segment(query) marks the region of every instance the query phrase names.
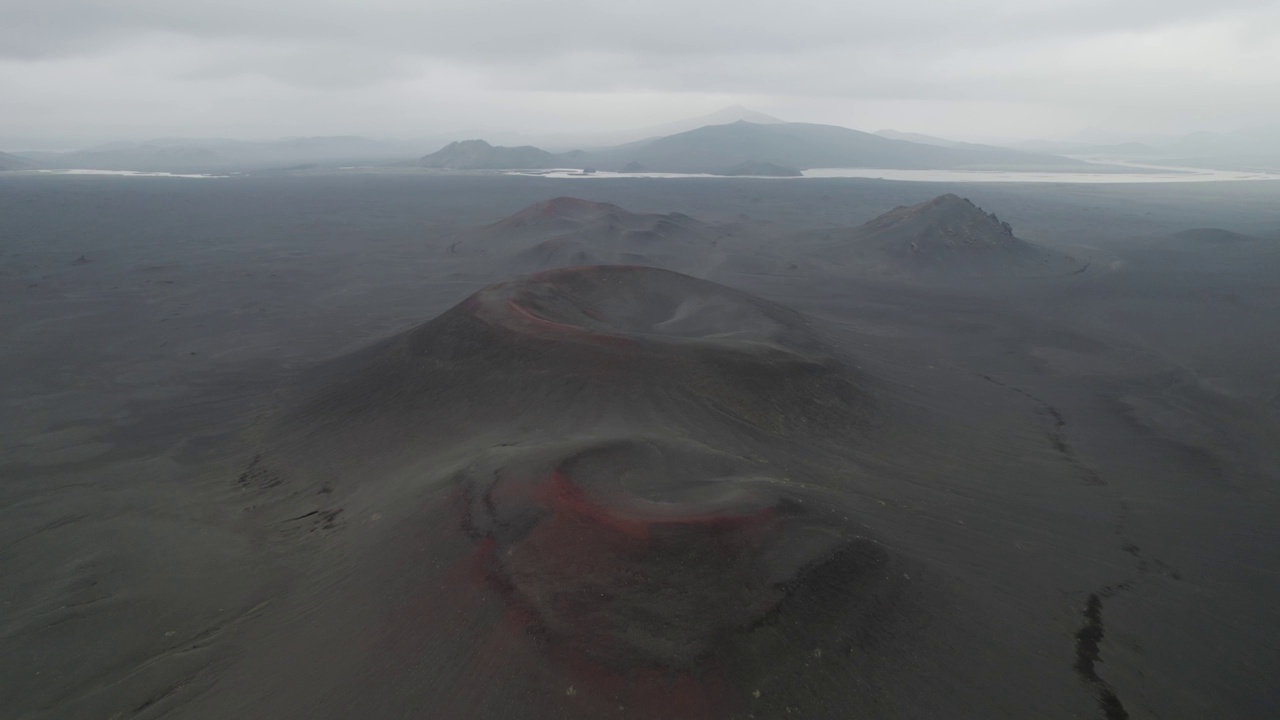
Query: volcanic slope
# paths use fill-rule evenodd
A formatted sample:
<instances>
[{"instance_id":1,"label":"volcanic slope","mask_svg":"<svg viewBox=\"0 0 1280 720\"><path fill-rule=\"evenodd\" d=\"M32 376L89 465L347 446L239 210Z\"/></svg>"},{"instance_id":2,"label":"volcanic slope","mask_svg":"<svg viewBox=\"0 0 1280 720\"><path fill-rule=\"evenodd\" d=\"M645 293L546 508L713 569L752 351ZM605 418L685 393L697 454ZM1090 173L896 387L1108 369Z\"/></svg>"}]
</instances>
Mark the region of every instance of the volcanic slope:
<instances>
[{"instance_id":1,"label":"volcanic slope","mask_svg":"<svg viewBox=\"0 0 1280 720\"><path fill-rule=\"evenodd\" d=\"M1175 233L1167 238L1163 244L1194 248L1198 248L1219 246L1225 247L1262 242L1260 238L1218 228L1196 228Z\"/></svg>"},{"instance_id":2,"label":"volcanic slope","mask_svg":"<svg viewBox=\"0 0 1280 720\"><path fill-rule=\"evenodd\" d=\"M190 708L193 716L396 717L425 712L439 718L590 718L903 717L1084 716L1097 702L1071 669L1069 630L1080 611L1060 587L1096 587L1089 558L1106 545L1109 500L1023 416L1036 410L1025 397L976 379L954 398L957 421L856 368L840 340L800 313L718 284L651 267L591 266L548 271L492 285L426 324L301 374L246 436L251 445L234 479L245 520L262 529L273 558L297 558L291 587L235 632L241 659ZM1054 537L1030 555L1008 533L1026 538L1031 515ZM1031 568L1062 567L1049 579Z\"/></svg>"},{"instance_id":3,"label":"volcanic slope","mask_svg":"<svg viewBox=\"0 0 1280 720\"><path fill-rule=\"evenodd\" d=\"M1162 295L1189 294L1192 286L1217 285L1220 292L1234 293L1233 282L1258 287L1272 285L1280 267L1280 239L1242 233L1220 228L1205 227L1185 230L1170 234L1138 239L1116 250L1118 260L1108 268L1109 282L1116 285L1115 291L1132 294L1136 292L1144 293L1157 289L1151 285L1163 285ZM1258 293L1257 298L1267 297L1267 293Z\"/></svg>"},{"instance_id":4,"label":"volcanic slope","mask_svg":"<svg viewBox=\"0 0 1280 720\"><path fill-rule=\"evenodd\" d=\"M1069 256L1016 237L1010 225L955 194L946 194L912 206L896 208L856 228L802 232L791 239L792 247L819 259L863 273L936 281L949 279L1039 277L1060 276L1082 271L1087 264Z\"/></svg>"},{"instance_id":5,"label":"volcanic slope","mask_svg":"<svg viewBox=\"0 0 1280 720\"><path fill-rule=\"evenodd\" d=\"M659 267L702 276L724 261L725 253L719 246L721 240L741 231L737 228L712 226L680 213L658 214L634 213L613 204L570 197L558 197L533 205L491 225L463 234L448 247L450 256L461 261L467 270L505 276L567 266L594 264L625 264Z\"/></svg>"},{"instance_id":6,"label":"volcanic slope","mask_svg":"<svg viewBox=\"0 0 1280 720\"><path fill-rule=\"evenodd\" d=\"M1136 264L1152 261L1176 262L1179 258L1188 263L1188 267L1199 269L1229 269L1233 266L1242 271L1258 270L1257 262L1273 266L1280 260L1280 241L1217 228L1195 228L1159 238L1147 248L1139 248L1134 258ZM1152 250L1149 258L1140 257L1143 249Z\"/></svg>"},{"instance_id":7,"label":"volcanic slope","mask_svg":"<svg viewBox=\"0 0 1280 720\"><path fill-rule=\"evenodd\" d=\"M582 266L541 272L489 286L431 322L380 343L325 370L332 374L283 427L305 426L308 438L325 429L310 420L337 415L335 443L349 442L356 434L369 434L360 444L386 444L380 453L447 432L508 434L513 427L537 427L537 416L554 415L553 439L614 427L619 431L673 432L671 416L690 417L701 441L723 444L759 431L817 439L834 434L845 437L871 422L873 404L868 394L798 313L726 287L673 272L640 266ZM467 410L453 417L439 409L455 406Z\"/></svg>"}]
</instances>

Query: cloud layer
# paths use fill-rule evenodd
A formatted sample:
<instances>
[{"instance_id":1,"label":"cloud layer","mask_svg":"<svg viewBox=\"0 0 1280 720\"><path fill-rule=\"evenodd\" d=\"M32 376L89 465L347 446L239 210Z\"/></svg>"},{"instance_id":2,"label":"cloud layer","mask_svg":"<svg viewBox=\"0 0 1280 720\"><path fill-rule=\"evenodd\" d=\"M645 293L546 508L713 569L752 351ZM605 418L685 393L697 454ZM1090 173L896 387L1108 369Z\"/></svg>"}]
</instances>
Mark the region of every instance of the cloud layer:
<instances>
[{"instance_id":1,"label":"cloud layer","mask_svg":"<svg viewBox=\"0 0 1280 720\"><path fill-rule=\"evenodd\" d=\"M1 0L0 5L0 141L135 139L164 134L258 137L336 133L418 136L473 130L579 131L644 125L740 102L790 119L835 122L871 130L884 126L969 137L1064 134L1095 125L1127 131L1175 132L1280 121L1280 6L1268 0L980 0L962 5L941 0L897 0L893 3L627 0L380 0L169 2L158 0Z\"/></svg>"}]
</instances>

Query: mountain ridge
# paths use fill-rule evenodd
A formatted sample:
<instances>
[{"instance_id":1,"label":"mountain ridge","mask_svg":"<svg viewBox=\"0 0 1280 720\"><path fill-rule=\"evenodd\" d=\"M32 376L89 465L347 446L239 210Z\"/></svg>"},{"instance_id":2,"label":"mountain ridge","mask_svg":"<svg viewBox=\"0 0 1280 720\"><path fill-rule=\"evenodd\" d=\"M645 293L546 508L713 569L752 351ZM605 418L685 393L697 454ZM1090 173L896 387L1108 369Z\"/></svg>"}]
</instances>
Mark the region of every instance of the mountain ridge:
<instances>
[{"instance_id":1,"label":"mountain ridge","mask_svg":"<svg viewBox=\"0 0 1280 720\"><path fill-rule=\"evenodd\" d=\"M32 162L22 157L8 153L0 152L0 171L13 171L34 169L37 166Z\"/></svg>"},{"instance_id":2,"label":"mountain ridge","mask_svg":"<svg viewBox=\"0 0 1280 720\"><path fill-rule=\"evenodd\" d=\"M638 167L654 172L734 175L752 167L772 168L768 174L791 174L813 168L866 167L901 169L984 169L1001 168L1074 169L1087 166L1083 161L992 146L972 145L944 147L894 139L837 126L802 123L759 124L741 120L727 124L706 126L676 134L595 150L553 154L532 146L508 148L477 140L455 142L419 161L426 167L475 170L490 169L524 170L575 167L626 172Z\"/></svg>"},{"instance_id":3,"label":"mountain ridge","mask_svg":"<svg viewBox=\"0 0 1280 720\"><path fill-rule=\"evenodd\" d=\"M457 170L547 169L561 166L557 160L558 156L530 145L513 147L492 145L481 138L448 143L444 148L420 158L419 163L422 167Z\"/></svg>"},{"instance_id":4,"label":"mountain ridge","mask_svg":"<svg viewBox=\"0 0 1280 720\"><path fill-rule=\"evenodd\" d=\"M1081 271L1086 265L1074 258L1017 237L1010 223L979 207L968 199L949 193L909 206L899 206L857 227L825 231L808 231L798 234L796 243L809 249L819 258L844 265L858 265L876 274L922 279L943 280L952 277L1034 277L1064 275Z\"/></svg>"}]
</instances>

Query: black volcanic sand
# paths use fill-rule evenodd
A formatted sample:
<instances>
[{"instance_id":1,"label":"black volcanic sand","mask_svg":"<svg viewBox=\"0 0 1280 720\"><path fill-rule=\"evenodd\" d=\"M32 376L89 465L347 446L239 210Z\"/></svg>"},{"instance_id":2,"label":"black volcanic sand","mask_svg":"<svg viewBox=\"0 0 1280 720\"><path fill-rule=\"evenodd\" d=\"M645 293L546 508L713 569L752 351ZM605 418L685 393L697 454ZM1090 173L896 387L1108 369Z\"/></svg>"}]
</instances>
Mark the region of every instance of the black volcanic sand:
<instances>
[{"instance_id":1,"label":"black volcanic sand","mask_svg":"<svg viewBox=\"0 0 1280 720\"><path fill-rule=\"evenodd\" d=\"M619 182L616 206L691 213L689 223L739 223L741 230L718 239L717 283L647 266L570 267L501 280L459 272L449 242L550 193L547 179L391 176L244 178L196 191L178 181L57 178L6 179L0 203L11 247L4 256L3 459L0 536L0 706L16 718L436 717L441 718L1268 717L1275 703L1276 498L1276 276L1268 251L1216 252L1233 233L1264 244L1280 219L1253 200L1258 190L984 188L982 202L1047 246L1091 263L1087 273L1043 279L989 277L945 289L838 271L807 273L802 249L768 244L810 207L811 226L851 227L940 189L867 182ZM1079 206L1119 228L1066 242L1044 229L1070 225Z\"/></svg>"},{"instance_id":2,"label":"black volcanic sand","mask_svg":"<svg viewBox=\"0 0 1280 720\"><path fill-rule=\"evenodd\" d=\"M985 707L984 688L998 676L1036 689L1036 701L1009 706L1038 714L1095 702L1067 665L1037 658L1034 632L1007 633L1012 618L1058 613L1068 626L1073 615L1051 587L1022 582L1016 597L997 598L947 556L957 552L982 558L969 563L998 576L1057 554L1048 547L1033 560L1019 542L1038 543L1027 516L1087 516L1052 534L1076 555L1103 555L1116 502L1094 478L1056 453L1040 428L1019 426L1026 400L1004 396L980 411L982 434L918 405L919 399L867 376L804 316L749 295L669 271L627 266L588 266L526 276L487 288L431 322L301 377L253 434L259 442L239 479L263 524L307 524L307 536L341 533L343 543L370 543L335 588L307 592L301 606L279 612L311 614L307 629L277 642L327 660L299 670L333 672L314 702L282 688L248 706L214 703L223 714L302 705L339 716L366 705L391 715L428 706L449 717L594 717L621 709L640 717L728 717L799 712L808 717L949 712L947 707ZM243 660L248 679L285 662L274 647ZM1026 484L1030 477L1037 488L1020 501L973 502ZM393 678L372 678L360 670L397 657ZM215 690L204 701L246 702L242 690L226 696ZM960 468L983 479L978 484L953 477ZM352 607L370 614L353 623Z\"/></svg>"}]
</instances>

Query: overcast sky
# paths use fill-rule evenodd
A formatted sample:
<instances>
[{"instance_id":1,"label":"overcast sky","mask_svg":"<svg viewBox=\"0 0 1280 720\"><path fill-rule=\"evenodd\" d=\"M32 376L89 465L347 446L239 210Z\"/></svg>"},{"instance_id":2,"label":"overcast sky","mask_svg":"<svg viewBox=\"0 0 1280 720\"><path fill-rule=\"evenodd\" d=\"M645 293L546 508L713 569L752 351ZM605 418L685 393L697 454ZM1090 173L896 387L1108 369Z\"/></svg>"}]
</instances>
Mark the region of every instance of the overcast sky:
<instances>
[{"instance_id":1,"label":"overcast sky","mask_svg":"<svg viewBox=\"0 0 1280 720\"><path fill-rule=\"evenodd\" d=\"M834 123L865 130L892 128L962 138L1065 137L1097 127L1124 133L1173 133L1280 122L1280 3L1275 0L921 0L759 2L754 0L38 0L0 0L0 150L179 135L252 138L336 134L405 138L518 130L532 134L643 126L706 113L735 102L789 120Z\"/></svg>"}]
</instances>

